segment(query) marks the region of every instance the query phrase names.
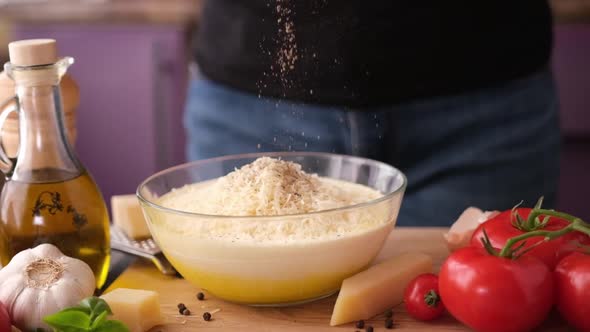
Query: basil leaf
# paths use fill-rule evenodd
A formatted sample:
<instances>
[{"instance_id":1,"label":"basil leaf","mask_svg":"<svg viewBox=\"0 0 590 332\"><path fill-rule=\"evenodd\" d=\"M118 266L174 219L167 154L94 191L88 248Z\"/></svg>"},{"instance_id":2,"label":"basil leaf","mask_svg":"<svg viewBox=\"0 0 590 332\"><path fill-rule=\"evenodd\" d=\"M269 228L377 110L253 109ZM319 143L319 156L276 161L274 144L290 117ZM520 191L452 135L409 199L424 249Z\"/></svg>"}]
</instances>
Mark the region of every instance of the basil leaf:
<instances>
[{"instance_id":1,"label":"basil leaf","mask_svg":"<svg viewBox=\"0 0 590 332\"><path fill-rule=\"evenodd\" d=\"M97 316L91 324L91 329L95 329L105 321L108 314L108 312L107 311L103 311L102 313Z\"/></svg>"},{"instance_id":2,"label":"basil leaf","mask_svg":"<svg viewBox=\"0 0 590 332\"><path fill-rule=\"evenodd\" d=\"M58 313L44 317L44 322L57 330L66 332L71 331L89 331L91 322L89 316L83 312L77 311L63 311Z\"/></svg>"},{"instance_id":3,"label":"basil leaf","mask_svg":"<svg viewBox=\"0 0 590 332\"><path fill-rule=\"evenodd\" d=\"M104 321L101 325L94 329L93 328L93 332L130 332L130 331L122 322L114 320L110 320L108 321Z\"/></svg>"},{"instance_id":4,"label":"basil leaf","mask_svg":"<svg viewBox=\"0 0 590 332\"><path fill-rule=\"evenodd\" d=\"M97 297L92 296L85 299L80 302L80 307L84 307L89 309L90 319L92 321L103 312L107 312L111 316L112 312L106 301Z\"/></svg>"}]
</instances>

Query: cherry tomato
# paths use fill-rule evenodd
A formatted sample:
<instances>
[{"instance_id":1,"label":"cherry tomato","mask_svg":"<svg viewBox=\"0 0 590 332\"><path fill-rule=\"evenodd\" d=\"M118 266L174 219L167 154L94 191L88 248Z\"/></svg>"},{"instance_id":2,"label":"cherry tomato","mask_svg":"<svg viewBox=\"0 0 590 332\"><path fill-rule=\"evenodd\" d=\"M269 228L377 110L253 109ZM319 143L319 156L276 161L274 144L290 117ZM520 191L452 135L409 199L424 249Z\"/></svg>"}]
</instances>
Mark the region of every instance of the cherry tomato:
<instances>
[{"instance_id":1,"label":"cherry tomato","mask_svg":"<svg viewBox=\"0 0 590 332\"><path fill-rule=\"evenodd\" d=\"M529 331L541 324L549 312L553 304L554 294L553 277L552 273L544 263L536 257L525 255L517 259L509 259L491 255L484 248L470 247L460 249L450 255L443 265L439 274L439 289L442 300L448 312L464 324L479 332L518 332Z\"/></svg>"},{"instance_id":2,"label":"cherry tomato","mask_svg":"<svg viewBox=\"0 0 590 332\"><path fill-rule=\"evenodd\" d=\"M3 304L4 303L0 302L0 332L11 332L11 322L10 317L6 308Z\"/></svg>"},{"instance_id":3,"label":"cherry tomato","mask_svg":"<svg viewBox=\"0 0 590 332\"><path fill-rule=\"evenodd\" d=\"M588 304L588 297L590 290L590 255L578 252L574 252L560 261L555 270L555 275L557 291L557 307L562 316L573 326L580 331L590 331L590 307Z\"/></svg>"},{"instance_id":4,"label":"cherry tomato","mask_svg":"<svg viewBox=\"0 0 590 332\"><path fill-rule=\"evenodd\" d=\"M481 239L484 235L482 230L485 230L493 247L500 249L504 246L507 240L513 237L518 236L526 232L515 227L513 223L512 211L508 210L503 212L478 226L472 236L471 241L471 246L483 247ZM542 260L552 271L562 258L575 251L577 243L590 244L590 237L580 232L573 232L537 246L525 255L532 255ZM551 217L546 225L539 229L552 231L561 229L569 225L568 221L559 218ZM525 240L525 244L523 248L527 248L543 240L543 237L532 237ZM528 218L531 208L518 208L517 211L523 219Z\"/></svg>"},{"instance_id":5,"label":"cherry tomato","mask_svg":"<svg viewBox=\"0 0 590 332\"><path fill-rule=\"evenodd\" d=\"M443 304L440 300L438 288L438 277L433 274L421 274L409 283L404 292L404 300L407 312L413 317L419 320L428 321L432 320L441 316L445 309Z\"/></svg>"}]
</instances>

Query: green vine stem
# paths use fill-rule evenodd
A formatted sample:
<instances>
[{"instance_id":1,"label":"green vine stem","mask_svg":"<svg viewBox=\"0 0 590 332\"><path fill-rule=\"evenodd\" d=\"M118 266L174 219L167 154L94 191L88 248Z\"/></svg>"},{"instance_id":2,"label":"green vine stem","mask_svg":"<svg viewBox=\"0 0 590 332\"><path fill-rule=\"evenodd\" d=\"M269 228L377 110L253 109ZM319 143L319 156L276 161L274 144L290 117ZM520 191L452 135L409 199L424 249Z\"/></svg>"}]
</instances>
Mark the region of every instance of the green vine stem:
<instances>
[{"instance_id":1,"label":"green vine stem","mask_svg":"<svg viewBox=\"0 0 590 332\"><path fill-rule=\"evenodd\" d=\"M579 218L569 214L553 210L537 208L532 210L528 218L529 223L532 219L533 220L541 215L549 216L553 216L558 218L563 219L572 223L576 221L580 222L581 223L587 227L590 227L590 225Z\"/></svg>"},{"instance_id":2,"label":"green vine stem","mask_svg":"<svg viewBox=\"0 0 590 332\"><path fill-rule=\"evenodd\" d=\"M534 220L541 215L546 216L554 216L569 221L569 225L559 230L554 231L538 230L527 232L515 237L509 239L497 256L509 258L515 258L515 252L523 248L524 244L519 245L516 249L512 249L517 243L532 237L537 237L541 236L545 238L544 241L549 241L557 238L574 231L578 231L587 235L590 236L590 225L579 218L566 213L545 209L535 208L530 213L528 221ZM522 256L523 253L519 253L518 257Z\"/></svg>"}]
</instances>

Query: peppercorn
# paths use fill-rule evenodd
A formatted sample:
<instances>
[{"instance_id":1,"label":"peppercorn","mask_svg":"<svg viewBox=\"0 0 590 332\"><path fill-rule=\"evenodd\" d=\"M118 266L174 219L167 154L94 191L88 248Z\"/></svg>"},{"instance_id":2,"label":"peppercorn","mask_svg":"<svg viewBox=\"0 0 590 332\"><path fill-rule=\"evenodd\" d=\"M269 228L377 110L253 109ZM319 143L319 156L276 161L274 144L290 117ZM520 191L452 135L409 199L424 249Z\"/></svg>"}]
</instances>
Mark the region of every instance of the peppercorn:
<instances>
[{"instance_id":1,"label":"peppercorn","mask_svg":"<svg viewBox=\"0 0 590 332\"><path fill-rule=\"evenodd\" d=\"M204 293L200 292L197 294L197 299L200 301L204 300L205 296Z\"/></svg>"},{"instance_id":2,"label":"peppercorn","mask_svg":"<svg viewBox=\"0 0 590 332\"><path fill-rule=\"evenodd\" d=\"M385 317L387 318L391 318L393 315L393 311L390 309L385 312Z\"/></svg>"},{"instance_id":3,"label":"peppercorn","mask_svg":"<svg viewBox=\"0 0 590 332\"><path fill-rule=\"evenodd\" d=\"M389 318L390 319L386 319L385 323L385 327L388 329L392 329L393 327L393 320Z\"/></svg>"},{"instance_id":4,"label":"peppercorn","mask_svg":"<svg viewBox=\"0 0 590 332\"><path fill-rule=\"evenodd\" d=\"M187 316L191 315L191 314L190 310L185 308L182 313L182 315Z\"/></svg>"},{"instance_id":5,"label":"peppercorn","mask_svg":"<svg viewBox=\"0 0 590 332\"><path fill-rule=\"evenodd\" d=\"M372 326L368 326L366 329L366 332L373 332L374 330Z\"/></svg>"},{"instance_id":6,"label":"peppercorn","mask_svg":"<svg viewBox=\"0 0 590 332\"><path fill-rule=\"evenodd\" d=\"M181 310L187 307L182 303L179 303L177 306L178 309Z\"/></svg>"},{"instance_id":7,"label":"peppercorn","mask_svg":"<svg viewBox=\"0 0 590 332\"><path fill-rule=\"evenodd\" d=\"M203 315L203 319L206 321L210 321L211 319L211 314L209 312L205 312Z\"/></svg>"},{"instance_id":8,"label":"peppercorn","mask_svg":"<svg viewBox=\"0 0 590 332\"><path fill-rule=\"evenodd\" d=\"M364 320L360 320L356 322L356 327L360 329L362 329L363 328L365 324Z\"/></svg>"}]
</instances>

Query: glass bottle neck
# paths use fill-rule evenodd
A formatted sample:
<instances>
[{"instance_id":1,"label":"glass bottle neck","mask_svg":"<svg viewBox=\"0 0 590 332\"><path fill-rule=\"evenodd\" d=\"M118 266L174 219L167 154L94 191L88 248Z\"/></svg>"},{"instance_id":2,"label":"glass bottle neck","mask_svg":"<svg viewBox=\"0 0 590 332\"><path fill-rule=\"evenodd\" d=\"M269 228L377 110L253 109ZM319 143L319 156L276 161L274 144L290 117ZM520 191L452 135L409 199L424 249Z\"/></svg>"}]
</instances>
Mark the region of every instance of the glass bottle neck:
<instances>
[{"instance_id":1,"label":"glass bottle neck","mask_svg":"<svg viewBox=\"0 0 590 332\"><path fill-rule=\"evenodd\" d=\"M24 84L20 85L17 81L17 94L19 105L19 147L14 170L11 176L11 180L27 182L57 182L75 178L83 172L83 168L73 152L66 137L66 132L64 122L64 116L59 85L59 79L49 84L33 86Z\"/></svg>"}]
</instances>

